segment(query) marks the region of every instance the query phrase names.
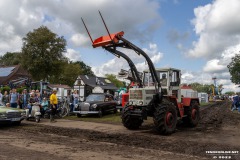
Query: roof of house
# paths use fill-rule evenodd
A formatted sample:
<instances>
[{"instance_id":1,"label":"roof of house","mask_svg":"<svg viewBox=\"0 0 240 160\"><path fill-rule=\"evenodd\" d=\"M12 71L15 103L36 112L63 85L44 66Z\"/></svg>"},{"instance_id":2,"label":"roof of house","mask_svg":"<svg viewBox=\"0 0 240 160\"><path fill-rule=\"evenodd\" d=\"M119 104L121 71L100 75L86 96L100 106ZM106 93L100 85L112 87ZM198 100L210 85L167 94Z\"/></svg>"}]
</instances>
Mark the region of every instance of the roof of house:
<instances>
[{"instance_id":1,"label":"roof of house","mask_svg":"<svg viewBox=\"0 0 240 160\"><path fill-rule=\"evenodd\" d=\"M24 76L24 78L28 77L29 79L30 75L27 72L27 71L23 69L20 65L14 65L12 66L0 66L0 84L6 84L10 81L21 81Z\"/></svg>"},{"instance_id":2,"label":"roof of house","mask_svg":"<svg viewBox=\"0 0 240 160\"><path fill-rule=\"evenodd\" d=\"M114 90L118 89L113 83L106 78L102 77L91 76L87 75L80 75L80 77L84 83L92 87L100 86L103 89L107 89Z\"/></svg>"}]
</instances>

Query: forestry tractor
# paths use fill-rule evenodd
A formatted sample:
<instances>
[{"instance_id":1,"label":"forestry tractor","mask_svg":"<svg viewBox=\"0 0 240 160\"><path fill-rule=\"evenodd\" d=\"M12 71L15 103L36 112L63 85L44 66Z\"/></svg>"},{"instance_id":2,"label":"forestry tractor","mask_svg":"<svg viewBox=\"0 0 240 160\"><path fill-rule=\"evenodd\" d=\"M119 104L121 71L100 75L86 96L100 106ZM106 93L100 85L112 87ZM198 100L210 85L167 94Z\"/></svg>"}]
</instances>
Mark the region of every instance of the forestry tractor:
<instances>
[{"instance_id":1,"label":"forestry tractor","mask_svg":"<svg viewBox=\"0 0 240 160\"><path fill-rule=\"evenodd\" d=\"M82 18L82 21L92 42L92 46L95 48L97 47L101 47L106 50L118 57L124 58L128 63L130 67L134 80L137 85L135 87L129 88L129 98L128 102L123 109L121 116L123 125L127 128L132 130L137 129L142 125L143 121L152 116L155 128L160 134L170 134L175 131L178 120L181 120L185 123L194 128L198 123L200 117L199 110L199 99L196 97L182 97L180 92L181 76L181 71L177 69L173 68L168 68L156 69L148 55L141 49L135 45L124 38L123 37L124 33L123 31L111 34L110 33L100 12L99 12L108 34L93 40ZM143 71L143 77L140 77L136 68L136 67L132 61L128 56L117 49L118 48L123 48L133 50L139 55L141 55L145 58L148 65L150 69Z\"/></svg>"}]
</instances>

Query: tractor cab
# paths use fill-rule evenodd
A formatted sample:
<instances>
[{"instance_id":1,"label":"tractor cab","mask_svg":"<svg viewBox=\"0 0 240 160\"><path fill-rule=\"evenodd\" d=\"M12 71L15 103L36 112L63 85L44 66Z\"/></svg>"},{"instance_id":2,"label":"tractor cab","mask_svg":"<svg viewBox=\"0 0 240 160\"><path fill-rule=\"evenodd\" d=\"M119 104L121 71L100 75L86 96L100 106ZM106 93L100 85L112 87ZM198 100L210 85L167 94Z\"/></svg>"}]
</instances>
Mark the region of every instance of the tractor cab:
<instances>
[{"instance_id":1,"label":"tractor cab","mask_svg":"<svg viewBox=\"0 0 240 160\"><path fill-rule=\"evenodd\" d=\"M163 95L166 96L172 96L177 98L179 102L180 101L181 101L180 85L181 81L181 70L173 68L156 68L157 76L159 77L162 90ZM153 83L151 75L149 71L150 70L145 70L144 73L143 82L144 80L144 86L147 87L151 88L154 87L154 83Z\"/></svg>"}]
</instances>

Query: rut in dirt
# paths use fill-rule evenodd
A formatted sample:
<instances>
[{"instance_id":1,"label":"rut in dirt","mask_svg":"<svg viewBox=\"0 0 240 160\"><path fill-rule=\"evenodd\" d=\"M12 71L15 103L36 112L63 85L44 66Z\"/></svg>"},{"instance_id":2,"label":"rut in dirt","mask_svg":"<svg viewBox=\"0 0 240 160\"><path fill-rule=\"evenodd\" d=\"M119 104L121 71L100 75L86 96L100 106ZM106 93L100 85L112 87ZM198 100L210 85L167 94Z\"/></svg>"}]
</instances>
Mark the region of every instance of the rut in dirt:
<instances>
[{"instance_id":1,"label":"rut in dirt","mask_svg":"<svg viewBox=\"0 0 240 160\"><path fill-rule=\"evenodd\" d=\"M99 132L91 130L75 129L56 127L33 125L25 124L22 126L14 128L13 129L24 134L30 133L35 134L39 133L48 135L50 134L54 134L71 138L75 138L98 142L106 142L124 146L139 147L149 149L154 149L179 153L182 153L197 156L208 157L205 152L208 150L236 150L240 151L240 147L232 146L227 146L220 143L207 142L197 142L192 140L197 135L204 135L208 134L213 135L217 134L216 130L221 130L222 125L226 124L231 125L235 125L239 124L240 120L240 116L237 114L233 114L230 110L231 101L224 101L220 102L213 103L207 106L201 107L200 113L201 117L198 127L194 128L187 128L183 126L180 126L175 133L169 136L165 136L159 135L153 130L150 127L149 130L144 130L130 134L125 134L107 133Z\"/></svg>"}]
</instances>

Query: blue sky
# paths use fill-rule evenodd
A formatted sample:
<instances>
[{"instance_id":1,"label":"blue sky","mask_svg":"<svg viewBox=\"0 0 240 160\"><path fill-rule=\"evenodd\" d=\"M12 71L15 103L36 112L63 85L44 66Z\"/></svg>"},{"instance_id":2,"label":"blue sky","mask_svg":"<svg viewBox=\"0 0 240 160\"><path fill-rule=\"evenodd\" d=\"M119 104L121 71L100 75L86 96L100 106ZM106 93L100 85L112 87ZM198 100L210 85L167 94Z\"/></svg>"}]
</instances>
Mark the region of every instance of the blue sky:
<instances>
[{"instance_id":1,"label":"blue sky","mask_svg":"<svg viewBox=\"0 0 240 160\"><path fill-rule=\"evenodd\" d=\"M125 31L124 37L134 43L145 51L150 56L156 67L174 67L182 70L182 83L189 83L197 82L205 84L211 84L213 75L217 77L217 84L223 84L226 92L230 90L235 91L239 90L235 84L231 83L229 74L226 66L230 63L231 59L240 49L240 18L239 14L240 6L240 0L137 0L90 0L86 1L82 0L2 0L0 3L0 27L3 32L0 33L0 55L8 52L21 51L22 39L28 32L43 25L48 27L51 31L65 38L68 44L65 55L74 61L81 60L90 65L95 73L99 76L103 76L107 73L117 74L122 69L129 69L128 64L122 59L117 58L100 48L92 49L90 41L80 18L83 17L93 37L96 38L107 33L105 30L98 12L100 10L109 28L110 32ZM147 68L143 58L128 50L121 50L131 57L140 71Z\"/></svg>"}]
</instances>

